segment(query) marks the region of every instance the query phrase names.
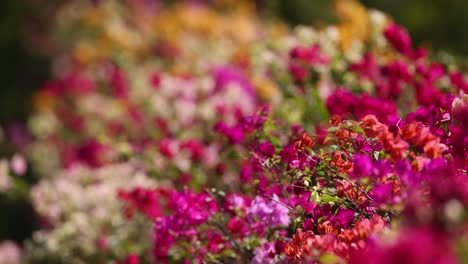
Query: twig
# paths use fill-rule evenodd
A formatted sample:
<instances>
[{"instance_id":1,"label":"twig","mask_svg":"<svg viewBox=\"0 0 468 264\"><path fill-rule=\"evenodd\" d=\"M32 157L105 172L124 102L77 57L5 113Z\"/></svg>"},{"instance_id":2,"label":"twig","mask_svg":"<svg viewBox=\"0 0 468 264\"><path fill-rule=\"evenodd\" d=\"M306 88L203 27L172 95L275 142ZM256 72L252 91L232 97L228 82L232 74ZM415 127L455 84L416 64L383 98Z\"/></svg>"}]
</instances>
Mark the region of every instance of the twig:
<instances>
[{"instance_id":1,"label":"twig","mask_svg":"<svg viewBox=\"0 0 468 264\"><path fill-rule=\"evenodd\" d=\"M285 207L291 211L297 213L297 211L292 207L278 200L274 199L274 198L262 193L258 191L257 191L259 194L275 202L276 202L281 205Z\"/></svg>"},{"instance_id":2,"label":"twig","mask_svg":"<svg viewBox=\"0 0 468 264\"><path fill-rule=\"evenodd\" d=\"M355 183L344 177L340 175L334 171L327 165L325 164L326 167L337 177L345 181L346 181L352 185L365 195L370 201L374 201L366 192Z\"/></svg>"}]
</instances>

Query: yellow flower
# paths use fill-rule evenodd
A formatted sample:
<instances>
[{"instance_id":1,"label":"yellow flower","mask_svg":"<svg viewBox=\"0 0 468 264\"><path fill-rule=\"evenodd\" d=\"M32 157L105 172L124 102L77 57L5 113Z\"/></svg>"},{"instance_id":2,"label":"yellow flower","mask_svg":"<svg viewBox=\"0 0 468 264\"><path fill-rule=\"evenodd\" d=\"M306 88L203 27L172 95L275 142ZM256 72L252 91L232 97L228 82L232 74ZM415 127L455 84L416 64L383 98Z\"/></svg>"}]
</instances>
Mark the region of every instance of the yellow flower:
<instances>
[{"instance_id":1,"label":"yellow flower","mask_svg":"<svg viewBox=\"0 0 468 264\"><path fill-rule=\"evenodd\" d=\"M55 99L49 94L45 91L44 90L40 90L36 92L35 93L32 98L33 102L33 107L37 110L43 112L50 110L51 110L55 107L56 103Z\"/></svg>"},{"instance_id":2,"label":"yellow flower","mask_svg":"<svg viewBox=\"0 0 468 264\"><path fill-rule=\"evenodd\" d=\"M334 0L334 9L337 16L340 21L338 25L337 24L340 38L340 46L343 50L349 48L353 41L357 40L364 41L368 39L370 31L369 24L369 16L366 8L358 2L354 0Z\"/></svg>"},{"instance_id":3,"label":"yellow flower","mask_svg":"<svg viewBox=\"0 0 468 264\"><path fill-rule=\"evenodd\" d=\"M91 62L96 60L100 55L98 50L100 50L96 47L96 43L92 43L88 41L82 41L77 44L77 45L75 49L74 48L73 56L80 64L84 64L85 65L91 63ZM105 51L100 51L103 52Z\"/></svg>"},{"instance_id":4,"label":"yellow flower","mask_svg":"<svg viewBox=\"0 0 468 264\"><path fill-rule=\"evenodd\" d=\"M108 13L104 10L100 8L94 7L90 7L89 9L85 10L83 16L82 20L82 24L87 27L98 27L102 25L104 21L108 20Z\"/></svg>"},{"instance_id":5,"label":"yellow flower","mask_svg":"<svg viewBox=\"0 0 468 264\"><path fill-rule=\"evenodd\" d=\"M279 95L279 90L275 83L268 79L266 78L258 77L254 79L254 86L258 95L259 95L261 99L267 101L271 102L277 100Z\"/></svg>"}]
</instances>

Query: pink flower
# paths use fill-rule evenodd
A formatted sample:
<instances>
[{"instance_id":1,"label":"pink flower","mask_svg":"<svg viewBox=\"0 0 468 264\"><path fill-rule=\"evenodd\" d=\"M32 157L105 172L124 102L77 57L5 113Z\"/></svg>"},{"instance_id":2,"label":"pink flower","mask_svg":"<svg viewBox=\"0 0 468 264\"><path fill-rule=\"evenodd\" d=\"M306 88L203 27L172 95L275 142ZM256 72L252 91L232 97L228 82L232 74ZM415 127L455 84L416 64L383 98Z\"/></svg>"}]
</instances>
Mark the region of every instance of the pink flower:
<instances>
[{"instance_id":1,"label":"pink flower","mask_svg":"<svg viewBox=\"0 0 468 264\"><path fill-rule=\"evenodd\" d=\"M463 92L468 93L468 82L464 77L462 73L458 71L457 71L450 73L450 79L452 83L458 90L462 90Z\"/></svg>"},{"instance_id":2,"label":"pink flower","mask_svg":"<svg viewBox=\"0 0 468 264\"><path fill-rule=\"evenodd\" d=\"M412 48L412 41L410 36L406 30L402 27L394 23L392 23L385 29L384 34L384 35L389 43L399 52L409 57L411 57L413 53Z\"/></svg>"},{"instance_id":3,"label":"pink flower","mask_svg":"<svg viewBox=\"0 0 468 264\"><path fill-rule=\"evenodd\" d=\"M353 111L352 110L355 100L355 98L353 94L347 90L342 88L338 88L331 96L328 97L326 102L326 106L331 115L338 115L342 116L343 115L349 114Z\"/></svg>"},{"instance_id":4,"label":"pink flower","mask_svg":"<svg viewBox=\"0 0 468 264\"><path fill-rule=\"evenodd\" d=\"M130 191L126 191L120 190L118 193L119 200L120 199L126 203L126 213L128 217L132 217L135 209L143 213L151 219L153 219L161 215L162 211L160 204L160 198L156 190L146 189L139 187L137 187Z\"/></svg>"},{"instance_id":5,"label":"pink flower","mask_svg":"<svg viewBox=\"0 0 468 264\"><path fill-rule=\"evenodd\" d=\"M465 129L468 129L468 95L464 94L461 98L456 98L453 100L452 107L452 116L454 124L461 127Z\"/></svg>"},{"instance_id":6,"label":"pink flower","mask_svg":"<svg viewBox=\"0 0 468 264\"><path fill-rule=\"evenodd\" d=\"M288 67L289 72L292 76L295 82L298 83L302 83L306 80L308 71L307 70L306 68L296 63L292 62L291 62Z\"/></svg>"},{"instance_id":7,"label":"pink flower","mask_svg":"<svg viewBox=\"0 0 468 264\"><path fill-rule=\"evenodd\" d=\"M449 246L447 239L441 234L437 233L429 228L419 228L415 229L402 231L400 237L392 245L378 245L370 247L369 252L361 251L353 257L350 263L353 264L391 264L395 263L408 264L412 264L416 263L421 264L454 264L458 263Z\"/></svg>"},{"instance_id":8,"label":"pink flower","mask_svg":"<svg viewBox=\"0 0 468 264\"><path fill-rule=\"evenodd\" d=\"M21 261L21 251L19 247L13 242L9 241L4 241L0 243L0 264L19 264Z\"/></svg>"},{"instance_id":9,"label":"pink flower","mask_svg":"<svg viewBox=\"0 0 468 264\"><path fill-rule=\"evenodd\" d=\"M10 163L10 166L12 170L16 175L21 176L25 174L27 170L27 165L26 161L23 156L17 154L13 156Z\"/></svg>"},{"instance_id":10,"label":"pink flower","mask_svg":"<svg viewBox=\"0 0 468 264\"><path fill-rule=\"evenodd\" d=\"M123 261L118 261L117 264L138 264L140 263L140 259L138 255L134 254L131 253L130 255L129 253Z\"/></svg>"},{"instance_id":11,"label":"pink flower","mask_svg":"<svg viewBox=\"0 0 468 264\"><path fill-rule=\"evenodd\" d=\"M105 154L107 147L96 139L92 138L87 140L78 148L77 153L77 157L80 161L93 168L102 166L105 161Z\"/></svg>"},{"instance_id":12,"label":"pink flower","mask_svg":"<svg viewBox=\"0 0 468 264\"><path fill-rule=\"evenodd\" d=\"M350 66L350 70L354 72L360 76L361 78L370 80L375 81L379 79L380 77L380 71L379 66L375 57L372 53L367 53L363 56L362 60L351 64Z\"/></svg>"},{"instance_id":13,"label":"pink flower","mask_svg":"<svg viewBox=\"0 0 468 264\"><path fill-rule=\"evenodd\" d=\"M271 200L266 200L265 198L258 196L253 200L250 206L246 209L249 221L253 222L257 219L268 227L272 227L280 225L287 226L290 224L289 209L284 206L276 195L274 195Z\"/></svg>"},{"instance_id":14,"label":"pink flower","mask_svg":"<svg viewBox=\"0 0 468 264\"><path fill-rule=\"evenodd\" d=\"M110 77L110 81L112 85L113 89L114 96L118 97L116 98L124 99L128 98L129 93L129 89L128 82L124 73L124 72L117 68L115 69L114 69Z\"/></svg>"},{"instance_id":15,"label":"pink flower","mask_svg":"<svg viewBox=\"0 0 468 264\"><path fill-rule=\"evenodd\" d=\"M299 60L300 61L305 62L311 65L318 64L328 64L330 60L325 54L321 53L319 44L315 44L310 47L299 46L295 47L291 50L289 54L291 59Z\"/></svg>"}]
</instances>

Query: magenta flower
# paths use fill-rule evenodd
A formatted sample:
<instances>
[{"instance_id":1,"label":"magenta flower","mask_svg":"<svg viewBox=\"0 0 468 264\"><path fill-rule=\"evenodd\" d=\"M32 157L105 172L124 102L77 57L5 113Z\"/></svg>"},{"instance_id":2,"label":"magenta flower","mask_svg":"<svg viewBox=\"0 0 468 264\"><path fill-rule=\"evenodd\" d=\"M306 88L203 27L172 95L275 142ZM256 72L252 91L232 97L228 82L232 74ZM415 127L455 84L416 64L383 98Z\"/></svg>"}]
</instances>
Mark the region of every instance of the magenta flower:
<instances>
[{"instance_id":1,"label":"magenta flower","mask_svg":"<svg viewBox=\"0 0 468 264\"><path fill-rule=\"evenodd\" d=\"M95 139L90 139L86 141L78 148L77 153L77 157L79 161L91 167L95 168L100 166L103 164L104 152L105 152L107 148L106 146Z\"/></svg>"},{"instance_id":2,"label":"magenta flower","mask_svg":"<svg viewBox=\"0 0 468 264\"><path fill-rule=\"evenodd\" d=\"M343 115L350 114L352 111L355 100L355 98L353 94L347 90L342 88L338 88L331 96L329 96L326 101L326 106L331 115Z\"/></svg>"},{"instance_id":3,"label":"magenta flower","mask_svg":"<svg viewBox=\"0 0 468 264\"><path fill-rule=\"evenodd\" d=\"M351 64L350 69L352 71L359 75L361 78L373 81L377 81L380 77L380 71L379 66L375 57L372 53L367 53L363 56L362 60Z\"/></svg>"},{"instance_id":4,"label":"magenta flower","mask_svg":"<svg viewBox=\"0 0 468 264\"><path fill-rule=\"evenodd\" d=\"M461 72L457 71L450 73L450 79L452 83L457 89L462 91L466 93L468 93L468 82Z\"/></svg>"},{"instance_id":5,"label":"magenta flower","mask_svg":"<svg viewBox=\"0 0 468 264\"><path fill-rule=\"evenodd\" d=\"M302 83L306 80L308 72L308 71L304 66L300 65L297 63L291 62L288 67L289 72L292 76L295 82L298 83Z\"/></svg>"},{"instance_id":6,"label":"magenta flower","mask_svg":"<svg viewBox=\"0 0 468 264\"><path fill-rule=\"evenodd\" d=\"M364 251L361 251L353 257L350 263L353 264L391 264L395 263L408 264L412 264L416 263L421 264L454 264L458 263L451 250L447 240L443 235L435 232L429 228L419 228L402 231L400 237L392 245L374 245L369 248L368 252Z\"/></svg>"},{"instance_id":7,"label":"magenta flower","mask_svg":"<svg viewBox=\"0 0 468 264\"><path fill-rule=\"evenodd\" d=\"M384 34L384 35L389 43L399 52L409 57L413 56L412 45L412 41L410 36L406 30L402 27L394 23L392 23L385 29Z\"/></svg>"},{"instance_id":8,"label":"magenta flower","mask_svg":"<svg viewBox=\"0 0 468 264\"><path fill-rule=\"evenodd\" d=\"M391 202L391 199L393 190L393 186L390 184L376 184L370 195L374 201L375 202L380 204L383 203Z\"/></svg>"},{"instance_id":9,"label":"magenta flower","mask_svg":"<svg viewBox=\"0 0 468 264\"><path fill-rule=\"evenodd\" d=\"M340 229L347 229L351 224L354 220L355 215L354 211L349 209L339 208L336 214L334 215L329 215L328 220L332 222L335 228Z\"/></svg>"},{"instance_id":10,"label":"magenta flower","mask_svg":"<svg viewBox=\"0 0 468 264\"><path fill-rule=\"evenodd\" d=\"M121 70L117 68L115 69L114 69L110 77L110 81L112 85L113 89L114 96L118 98L124 99L128 98L129 94L129 89L128 82L126 78L125 73Z\"/></svg>"},{"instance_id":11,"label":"magenta flower","mask_svg":"<svg viewBox=\"0 0 468 264\"><path fill-rule=\"evenodd\" d=\"M117 261L117 264L138 264L140 263L140 259L138 255L134 254L128 254L123 261Z\"/></svg>"},{"instance_id":12,"label":"magenta flower","mask_svg":"<svg viewBox=\"0 0 468 264\"><path fill-rule=\"evenodd\" d=\"M295 47L290 51L289 55L291 59L299 60L300 61L305 62L311 65L320 64L328 64L330 60L327 56L320 51L320 45L316 44L309 47L299 46Z\"/></svg>"},{"instance_id":13,"label":"magenta flower","mask_svg":"<svg viewBox=\"0 0 468 264\"><path fill-rule=\"evenodd\" d=\"M418 103L423 106L429 107L429 106L437 104L439 102L440 98L443 98L443 95L441 91L432 83L428 81L424 80L415 84L415 88L416 98Z\"/></svg>"},{"instance_id":14,"label":"magenta flower","mask_svg":"<svg viewBox=\"0 0 468 264\"><path fill-rule=\"evenodd\" d=\"M220 121L214 126L214 130L225 135L228 140L230 144L238 144L242 141L244 137L244 133L243 129L239 126L230 126L228 125L222 121Z\"/></svg>"},{"instance_id":15,"label":"magenta flower","mask_svg":"<svg viewBox=\"0 0 468 264\"><path fill-rule=\"evenodd\" d=\"M133 217L133 211L136 210L141 212L151 219L155 219L161 215L162 211L160 204L160 198L155 190L150 190L138 187L130 191L124 191L122 190L118 192L118 197L126 203L127 207L126 213L128 217Z\"/></svg>"},{"instance_id":16,"label":"magenta flower","mask_svg":"<svg viewBox=\"0 0 468 264\"><path fill-rule=\"evenodd\" d=\"M243 74L241 70L235 67L231 66L219 66L214 69L213 73L215 81L215 87L216 91L220 91L227 88L229 84L235 84L240 86L244 91L244 92L253 97L255 95L255 91L249 79Z\"/></svg>"}]
</instances>

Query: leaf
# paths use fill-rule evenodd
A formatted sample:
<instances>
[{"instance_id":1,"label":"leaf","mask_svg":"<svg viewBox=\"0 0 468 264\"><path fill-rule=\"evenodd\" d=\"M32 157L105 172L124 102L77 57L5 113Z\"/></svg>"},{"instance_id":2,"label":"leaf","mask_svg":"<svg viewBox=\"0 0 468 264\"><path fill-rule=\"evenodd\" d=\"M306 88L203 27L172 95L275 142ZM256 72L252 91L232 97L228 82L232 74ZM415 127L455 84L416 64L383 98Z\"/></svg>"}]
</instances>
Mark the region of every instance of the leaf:
<instances>
[{"instance_id":1,"label":"leaf","mask_svg":"<svg viewBox=\"0 0 468 264\"><path fill-rule=\"evenodd\" d=\"M344 263L342 259L335 255L329 253L325 253L320 257L320 261L319 262L323 264L333 264Z\"/></svg>"}]
</instances>

